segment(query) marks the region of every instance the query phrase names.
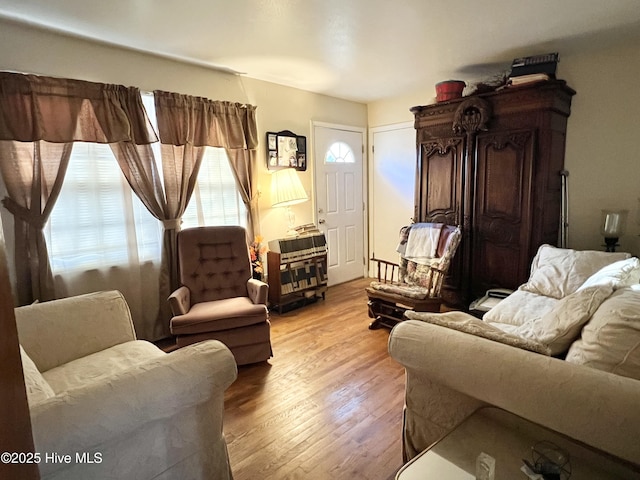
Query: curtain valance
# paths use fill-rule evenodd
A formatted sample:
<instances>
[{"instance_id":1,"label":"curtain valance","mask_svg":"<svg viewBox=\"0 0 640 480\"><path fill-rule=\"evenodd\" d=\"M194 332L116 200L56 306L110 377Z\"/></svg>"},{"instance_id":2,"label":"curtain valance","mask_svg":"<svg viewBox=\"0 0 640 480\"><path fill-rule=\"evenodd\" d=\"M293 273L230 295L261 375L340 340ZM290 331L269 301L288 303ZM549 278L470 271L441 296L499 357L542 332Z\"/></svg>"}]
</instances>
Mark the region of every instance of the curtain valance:
<instances>
[{"instance_id":1,"label":"curtain valance","mask_svg":"<svg viewBox=\"0 0 640 480\"><path fill-rule=\"evenodd\" d=\"M154 91L159 134L161 143L168 145L182 146L187 144L195 147L208 146L230 149L256 149L258 144L255 114L255 106L223 101L214 101L201 97L197 97L162 91Z\"/></svg>"},{"instance_id":2,"label":"curtain valance","mask_svg":"<svg viewBox=\"0 0 640 480\"><path fill-rule=\"evenodd\" d=\"M64 143L76 141L104 143L131 142L137 144L149 144L158 140L144 109L138 88L76 80L6 72L0 72L0 140L9 140L31 142L42 140L54 143Z\"/></svg>"}]
</instances>

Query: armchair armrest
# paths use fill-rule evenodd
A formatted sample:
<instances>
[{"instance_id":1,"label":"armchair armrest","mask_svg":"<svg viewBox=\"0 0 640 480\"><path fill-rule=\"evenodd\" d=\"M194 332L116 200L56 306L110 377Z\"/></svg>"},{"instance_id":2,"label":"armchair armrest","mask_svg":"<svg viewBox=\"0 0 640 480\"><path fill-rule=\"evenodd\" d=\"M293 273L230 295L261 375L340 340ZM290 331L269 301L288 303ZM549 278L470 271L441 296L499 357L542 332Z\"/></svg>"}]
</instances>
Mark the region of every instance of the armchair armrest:
<instances>
[{"instance_id":1,"label":"armchair armrest","mask_svg":"<svg viewBox=\"0 0 640 480\"><path fill-rule=\"evenodd\" d=\"M373 257L369 260L377 263L377 278L378 282L389 283L393 282L393 280L395 273L395 269L399 268L399 264L385 260L379 259Z\"/></svg>"},{"instance_id":2,"label":"armchair armrest","mask_svg":"<svg viewBox=\"0 0 640 480\"><path fill-rule=\"evenodd\" d=\"M174 316L182 315L186 314L189 310L191 306L190 295L190 290L185 286L181 286L171 294L168 298L169 303L171 309Z\"/></svg>"},{"instance_id":3,"label":"armchair armrest","mask_svg":"<svg viewBox=\"0 0 640 480\"><path fill-rule=\"evenodd\" d=\"M267 301L268 293L268 284L259 280L251 278L247 283L247 288L248 296L250 297L254 304L262 304L266 305Z\"/></svg>"},{"instance_id":4,"label":"armchair armrest","mask_svg":"<svg viewBox=\"0 0 640 480\"><path fill-rule=\"evenodd\" d=\"M31 409L34 443L38 452L57 452L75 457L76 453L100 451L101 446L127 437L143 425L174 416L195 406L209 402L218 402L221 413L223 409L224 392L237 376L237 368L233 355L221 342L212 340L189 346L118 373L106 381L91 383L52 397ZM43 476L65 466L52 464L40 466L51 471L41 472ZM204 428L222 431L222 414L219 424L208 425ZM118 458L103 458L103 462L119 462Z\"/></svg>"}]
</instances>

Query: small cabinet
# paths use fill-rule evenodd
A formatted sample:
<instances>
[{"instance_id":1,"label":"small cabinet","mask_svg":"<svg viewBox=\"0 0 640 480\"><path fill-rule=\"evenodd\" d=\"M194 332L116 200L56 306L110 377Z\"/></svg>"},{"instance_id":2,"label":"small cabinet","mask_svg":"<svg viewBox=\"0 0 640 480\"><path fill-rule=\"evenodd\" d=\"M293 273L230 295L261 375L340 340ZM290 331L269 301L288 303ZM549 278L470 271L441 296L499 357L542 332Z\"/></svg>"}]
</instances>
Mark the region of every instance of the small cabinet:
<instances>
[{"instance_id":1,"label":"small cabinet","mask_svg":"<svg viewBox=\"0 0 640 480\"><path fill-rule=\"evenodd\" d=\"M327 288L328 279L327 272L327 257L326 240L322 234L279 240L269 242L270 250L267 254L267 265L268 271L267 282L269 286L269 292L268 296L270 308L277 308L280 314L284 307L295 302L305 302L310 299L320 296L324 299Z\"/></svg>"}]
</instances>

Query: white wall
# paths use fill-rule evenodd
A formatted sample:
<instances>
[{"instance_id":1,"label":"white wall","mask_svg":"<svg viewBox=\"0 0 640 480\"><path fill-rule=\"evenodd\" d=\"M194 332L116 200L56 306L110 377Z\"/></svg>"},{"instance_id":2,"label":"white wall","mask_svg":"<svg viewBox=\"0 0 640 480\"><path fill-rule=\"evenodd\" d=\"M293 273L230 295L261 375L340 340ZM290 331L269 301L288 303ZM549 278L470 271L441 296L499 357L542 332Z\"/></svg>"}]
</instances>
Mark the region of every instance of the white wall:
<instances>
[{"instance_id":1,"label":"white wall","mask_svg":"<svg viewBox=\"0 0 640 480\"><path fill-rule=\"evenodd\" d=\"M0 70L6 70L139 87L142 91L152 91L156 89L206 97L211 99L248 103L258 106L256 111L260 143L259 150L259 188L262 193L259 203L260 226L255 230L269 240L286 234L286 219L281 210L270 208L270 179L265 160L264 139L267 131L291 130L297 134L307 136L309 167L306 172L299 172L302 182L311 198L313 181L313 162L310 137L312 120L364 127L367 121L367 108L364 104L347 101L268 83L133 51L95 43L6 21L0 19ZM312 201L293 206L297 224L313 222ZM0 208L10 256L13 250L13 220L4 208ZM0 195L3 188L0 184Z\"/></svg>"},{"instance_id":2,"label":"white wall","mask_svg":"<svg viewBox=\"0 0 640 480\"><path fill-rule=\"evenodd\" d=\"M596 52L590 55L583 54L568 58L562 65L565 78L577 92L574 98L567 136L566 166L570 173L569 181L570 195L570 218L569 243L577 248L599 248L604 241L599 233L600 221L600 210L604 208L624 208L630 211L626 234L620 241L621 249L640 256L639 225L640 214L638 199L640 195L640 153L637 139L640 132L640 97L637 93L637 81L640 76L640 43Z\"/></svg>"},{"instance_id":3,"label":"white wall","mask_svg":"<svg viewBox=\"0 0 640 480\"><path fill-rule=\"evenodd\" d=\"M557 77L564 79L577 93L573 98L571 115L568 125L565 165L569 173L569 246L573 248L602 250L603 238L599 235L600 210L604 208L624 208L630 211L626 235L620 239L620 250L628 251L636 255L640 255L640 210L640 153L636 139L640 131L640 97L637 93L636 83L640 77L640 42L633 44L605 48L569 55L561 55ZM373 127L412 120L411 106L433 103L435 95L434 86L442 78L434 78L422 89L397 98L370 103L368 125Z\"/></svg>"}]
</instances>

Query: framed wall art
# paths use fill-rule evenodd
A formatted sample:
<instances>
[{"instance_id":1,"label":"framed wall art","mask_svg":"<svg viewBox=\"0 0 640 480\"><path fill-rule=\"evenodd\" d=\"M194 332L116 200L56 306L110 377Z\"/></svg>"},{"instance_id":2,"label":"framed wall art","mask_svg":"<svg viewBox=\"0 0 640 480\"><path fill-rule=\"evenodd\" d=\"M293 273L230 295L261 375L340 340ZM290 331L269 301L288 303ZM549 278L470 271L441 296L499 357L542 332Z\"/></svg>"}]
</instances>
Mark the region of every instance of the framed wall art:
<instances>
[{"instance_id":1,"label":"framed wall art","mask_svg":"<svg viewBox=\"0 0 640 480\"><path fill-rule=\"evenodd\" d=\"M307 167L306 137L297 135L291 131L286 130L278 132L266 132L267 158L267 165L269 169L292 168L301 171L305 171Z\"/></svg>"}]
</instances>

